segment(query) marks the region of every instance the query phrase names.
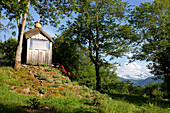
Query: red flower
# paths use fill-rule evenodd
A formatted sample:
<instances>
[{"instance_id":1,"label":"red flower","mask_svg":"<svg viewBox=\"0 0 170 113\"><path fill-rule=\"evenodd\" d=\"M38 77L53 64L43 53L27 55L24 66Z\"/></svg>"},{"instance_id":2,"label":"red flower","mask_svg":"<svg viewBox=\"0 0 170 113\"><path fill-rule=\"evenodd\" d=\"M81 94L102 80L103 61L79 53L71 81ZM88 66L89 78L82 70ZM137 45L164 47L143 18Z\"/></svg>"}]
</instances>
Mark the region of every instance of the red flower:
<instances>
[{"instance_id":1,"label":"red flower","mask_svg":"<svg viewBox=\"0 0 170 113\"><path fill-rule=\"evenodd\" d=\"M62 71L66 74L68 72L65 70Z\"/></svg>"}]
</instances>

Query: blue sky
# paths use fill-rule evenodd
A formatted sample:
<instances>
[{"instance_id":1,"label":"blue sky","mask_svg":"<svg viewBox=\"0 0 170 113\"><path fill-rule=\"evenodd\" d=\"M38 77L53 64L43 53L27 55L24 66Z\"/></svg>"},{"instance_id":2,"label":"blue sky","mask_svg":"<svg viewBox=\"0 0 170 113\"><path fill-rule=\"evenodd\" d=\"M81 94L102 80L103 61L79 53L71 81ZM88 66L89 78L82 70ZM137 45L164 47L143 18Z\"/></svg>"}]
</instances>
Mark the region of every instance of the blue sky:
<instances>
[{"instance_id":1,"label":"blue sky","mask_svg":"<svg viewBox=\"0 0 170 113\"><path fill-rule=\"evenodd\" d=\"M121 58L115 59L110 62L114 63L112 62L117 62L121 64L120 68L119 66L117 72L117 73L122 76L129 73L133 75L143 73L145 73L149 74L148 71L149 71L146 67L147 62L143 61L137 61L130 64L128 64L128 59L125 57ZM59 34L57 31L57 28L55 28L51 26L45 25L47 26L43 26L42 29L46 32L52 37L54 37L56 33ZM141 2L151 2L154 0L122 0L124 1L128 1L129 3L129 4L137 6L140 5ZM4 34L5 36L6 34L6 38L5 40L6 40L10 37L12 33L10 32L13 32L9 30L9 32L5 33L1 32L0 36L1 40L4 41ZM35 21L38 21L39 20L39 16L37 15L33 9L30 9L31 15L32 13L35 19ZM63 19L62 21L61 19L60 25L65 24L67 20L68 19ZM1 23L5 23L4 24L8 22L8 21L0 20L1 21L3 22ZM127 53L127 55L132 56L132 54L131 53ZM34 28L34 26L31 27ZM27 28L26 31L28 30Z\"/></svg>"}]
</instances>

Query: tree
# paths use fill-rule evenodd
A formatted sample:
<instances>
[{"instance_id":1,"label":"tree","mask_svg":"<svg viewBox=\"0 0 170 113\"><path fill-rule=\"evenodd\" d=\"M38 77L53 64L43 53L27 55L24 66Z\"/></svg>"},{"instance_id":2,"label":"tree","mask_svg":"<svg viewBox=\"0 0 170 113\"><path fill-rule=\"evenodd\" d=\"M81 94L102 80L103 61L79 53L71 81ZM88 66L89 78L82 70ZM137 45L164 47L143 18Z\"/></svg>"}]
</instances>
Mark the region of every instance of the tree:
<instances>
[{"instance_id":1,"label":"tree","mask_svg":"<svg viewBox=\"0 0 170 113\"><path fill-rule=\"evenodd\" d=\"M106 64L100 67L101 84L101 91L103 92L107 92L109 94L113 93L112 90L116 90L117 89L113 88L114 85L112 84L115 84L121 81L118 80L117 74L115 73L116 69L117 68L113 65L115 64Z\"/></svg>"},{"instance_id":2,"label":"tree","mask_svg":"<svg viewBox=\"0 0 170 113\"><path fill-rule=\"evenodd\" d=\"M131 13L131 19L128 21L132 24L136 31L136 33L139 37L136 43L133 43L138 45L139 46L133 50L134 54L133 59L150 61L154 62L147 66L151 69L151 72L155 75L164 75L164 79L167 85L167 91L170 98L170 35L169 37L170 29L170 15L169 17L170 4L169 0L156 0L151 3L149 2L141 3L141 5L136 7Z\"/></svg>"},{"instance_id":3,"label":"tree","mask_svg":"<svg viewBox=\"0 0 170 113\"><path fill-rule=\"evenodd\" d=\"M88 47L89 52L89 56L91 60L95 66L96 76L96 89L99 90L101 89L101 78L99 73L100 71L99 70L100 66L104 60L99 60L103 58L104 58L105 55L110 55L114 57L118 57L122 56L126 51L127 53L130 44L135 37L133 37L133 32L130 26L127 24L122 25L120 21L124 21L125 17L125 12L127 11L127 7L128 7L127 3L120 0L92 0L94 1L88 0L80 0L76 1L77 5L75 5L76 12L78 12L78 16L76 17L74 22L68 22L67 24L67 28L63 30L63 37L69 37L76 41L79 45L83 46Z\"/></svg>"},{"instance_id":4,"label":"tree","mask_svg":"<svg viewBox=\"0 0 170 113\"><path fill-rule=\"evenodd\" d=\"M78 81L80 85L85 85L89 87L93 87L95 84L95 79L93 75L94 75L94 67L93 63L90 62L90 58L87 56L88 52L87 48L82 48L72 40L66 37L64 38L61 36L57 36L57 38L54 38L53 49L53 63L59 63L59 64L64 66L67 72L71 72L71 79L74 80Z\"/></svg>"},{"instance_id":5,"label":"tree","mask_svg":"<svg viewBox=\"0 0 170 113\"><path fill-rule=\"evenodd\" d=\"M3 13L10 21L15 21L17 22L18 34L18 45L16 53L15 63L15 67L13 68L17 69L20 67L21 63L22 44L24 31L26 24L26 20L28 20L31 22L33 19L29 12L30 4L40 16L40 20L43 24L44 25L49 23L54 26L58 26L56 25L60 22L58 20L59 16L64 19L63 12L67 15L69 15L69 13L68 12L72 10L70 6L66 4L70 4L69 3L68 1L52 0L48 1L44 0L2 0L0 3L0 12L4 12ZM30 23L28 23L28 25L33 25ZM2 16L1 14L0 17ZM1 24L0 22L0 24L2 26Z\"/></svg>"},{"instance_id":6,"label":"tree","mask_svg":"<svg viewBox=\"0 0 170 113\"><path fill-rule=\"evenodd\" d=\"M80 57L78 48L77 44L76 44L71 40L68 38L64 38L61 36L57 36L57 38L54 38L53 49L53 63L59 63L59 64L64 66L67 72L68 71L73 71L74 69L77 70L79 66L80 62L79 59Z\"/></svg>"},{"instance_id":7,"label":"tree","mask_svg":"<svg viewBox=\"0 0 170 113\"><path fill-rule=\"evenodd\" d=\"M15 60L15 56L17 44L17 40L12 38L13 37L9 38L7 41L1 42L0 43L0 63L3 63L0 65L11 66L14 64Z\"/></svg>"}]
</instances>

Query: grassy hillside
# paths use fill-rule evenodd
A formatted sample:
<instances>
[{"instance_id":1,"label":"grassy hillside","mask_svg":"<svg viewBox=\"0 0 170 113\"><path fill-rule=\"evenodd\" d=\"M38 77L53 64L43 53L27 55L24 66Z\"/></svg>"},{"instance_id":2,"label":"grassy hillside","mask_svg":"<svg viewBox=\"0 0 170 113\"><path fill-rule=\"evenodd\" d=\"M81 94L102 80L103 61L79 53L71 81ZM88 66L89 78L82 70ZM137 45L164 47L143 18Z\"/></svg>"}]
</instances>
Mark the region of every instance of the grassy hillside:
<instances>
[{"instance_id":1,"label":"grassy hillside","mask_svg":"<svg viewBox=\"0 0 170 113\"><path fill-rule=\"evenodd\" d=\"M63 76L57 69L48 67L38 66L31 66L23 65L23 68L17 71L16 71L9 67L1 67L0 70L0 112L6 112L4 113L15 112L13 113L29 112L62 113L170 113L170 102L167 100L153 100L145 97L134 95L122 95L118 94L112 95L102 94L96 91L92 91L85 86L80 86L75 82L71 82L68 77Z\"/></svg>"}]
</instances>

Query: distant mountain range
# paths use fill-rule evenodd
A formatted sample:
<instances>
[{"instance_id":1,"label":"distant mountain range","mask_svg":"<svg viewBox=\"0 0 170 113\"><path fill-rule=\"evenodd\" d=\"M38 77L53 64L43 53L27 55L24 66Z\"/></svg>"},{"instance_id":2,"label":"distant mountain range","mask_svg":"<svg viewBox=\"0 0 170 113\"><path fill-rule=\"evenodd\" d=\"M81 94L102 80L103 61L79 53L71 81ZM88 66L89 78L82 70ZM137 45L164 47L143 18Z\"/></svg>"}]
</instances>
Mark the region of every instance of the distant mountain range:
<instances>
[{"instance_id":1,"label":"distant mountain range","mask_svg":"<svg viewBox=\"0 0 170 113\"><path fill-rule=\"evenodd\" d=\"M126 75L119 75L121 74L117 75L121 78L127 79L138 80L142 80L143 78L143 80L149 77L153 77L154 76L149 73L146 73L142 72L144 73L140 72L140 74L136 74Z\"/></svg>"},{"instance_id":2,"label":"distant mountain range","mask_svg":"<svg viewBox=\"0 0 170 113\"><path fill-rule=\"evenodd\" d=\"M156 78L158 77L154 76L151 76L153 77L149 77L145 79L136 80L132 79L119 78L119 80L124 81L128 81L129 80L132 84L133 82L133 85L137 86L137 84L140 86L144 87L144 86L152 83L153 82L158 82L159 83L164 80L160 79L164 77L162 75L161 78L157 79Z\"/></svg>"}]
</instances>

